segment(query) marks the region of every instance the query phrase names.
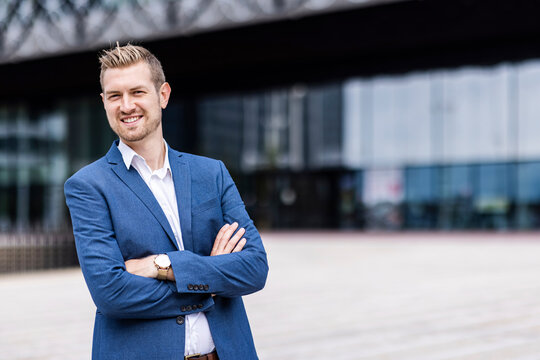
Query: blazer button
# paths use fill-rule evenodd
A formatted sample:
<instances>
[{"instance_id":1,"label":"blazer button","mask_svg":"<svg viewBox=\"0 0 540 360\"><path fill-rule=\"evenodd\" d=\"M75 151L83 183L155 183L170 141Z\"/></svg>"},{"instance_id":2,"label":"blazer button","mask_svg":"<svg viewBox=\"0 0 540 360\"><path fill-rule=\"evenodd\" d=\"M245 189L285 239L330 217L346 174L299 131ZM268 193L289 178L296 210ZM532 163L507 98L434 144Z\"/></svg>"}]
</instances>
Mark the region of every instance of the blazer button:
<instances>
[{"instance_id":1,"label":"blazer button","mask_svg":"<svg viewBox=\"0 0 540 360\"><path fill-rule=\"evenodd\" d=\"M202 304L198 304L198 308L201 309L205 306Z\"/></svg>"},{"instance_id":2,"label":"blazer button","mask_svg":"<svg viewBox=\"0 0 540 360\"><path fill-rule=\"evenodd\" d=\"M198 285L193 285L193 290L199 290L199 289Z\"/></svg>"},{"instance_id":3,"label":"blazer button","mask_svg":"<svg viewBox=\"0 0 540 360\"><path fill-rule=\"evenodd\" d=\"M182 316L178 316L176 319L177 324L179 325L183 325L185 321L184 317Z\"/></svg>"},{"instance_id":4,"label":"blazer button","mask_svg":"<svg viewBox=\"0 0 540 360\"><path fill-rule=\"evenodd\" d=\"M191 284L190 284L187 286L188 290L193 290L194 288L195 287Z\"/></svg>"},{"instance_id":5,"label":"blazer button","mask_svg":"<svg viewBox=\"0 0 540 360\"><path fill-rule=\"evenodd\" d=\"M184 306L182 306L181 309L182 312L185 312L186 311L186 307Z\"/></svg>"},{"instance_id":6,"label":"blazer button","mask_svg":"<svg viewBox=\"0 0 540 360\"><path fill-rule=\"evenodd\" d=\"M209 285L204 285L204 290L207 291L208 291L209 287Z\"/></svg>"},{"instance_id":7,"label":"blazer button","mask_svg":"<svg viewBox=\"0 0 540 360\"><path fill-rule=\"evenodd\" d=\"M199 288L201 291L204 289L204 285L202 284L201 285L200 283Z\"/></svg>"},{"instance_id":8,"label":"blazer button","mask_svg":"<svg viewBox=\"0 0 540 360\"><path fill-rule=\"evenodd\" d=\"M192 310L192 306L190 305L186 307L187 312L188 311L191 311Z\"/></svg>"}]
</instances>

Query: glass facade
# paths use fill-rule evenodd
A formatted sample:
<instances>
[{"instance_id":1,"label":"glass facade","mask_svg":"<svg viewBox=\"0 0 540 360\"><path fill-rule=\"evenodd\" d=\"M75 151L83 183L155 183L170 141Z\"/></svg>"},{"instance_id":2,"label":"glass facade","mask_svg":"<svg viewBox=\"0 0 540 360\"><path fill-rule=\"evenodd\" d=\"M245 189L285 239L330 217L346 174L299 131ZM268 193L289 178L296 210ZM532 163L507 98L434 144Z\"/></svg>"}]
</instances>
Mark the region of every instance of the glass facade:
<instances>
[{"instance_id":1,"label":"glass facade","mask_svg":"<svg viewBox=\"0 0 540 360\"><path fill-rule=\"evenodd\" d=\"M69 175L90 161L96 159L103 151L103 145L112 138L99 103L87 99L75 100L71 99L44 105L34 103L6 104L0 105L0 228L2 232L43 230L48 232L66 229L68 222L63 191L63 184Z\"/></svg>"},{"instance_id":2,"label":"glass facade","mask_svg":"<svg viewBox=\"0 0 540 360\"><path fill-rule=\"evenodd\" d=\"M22 104L0 106L0 230L5 231L15 228L26 228L30 226L35 226L47 228L55 228L64 224L63 203L63 184L68 170L66 145L67 121L65 114L60 108L31 108Z\"/></svg>"},{"instance_id":3,"label":"glass facade","mask_svg":"<svg viewBox=\"0 0 540 360\"><path fill-rule=\"evenodd\" d=\"M228 123L228 131L244 137L229 148L216 146L226 134L220 130L214 137L205 132L203 141L215 147L210 156L225 154L245 182L250 205L261 221L271 227L331 227L377 229L531 229L540 227L540 191L535 190L540 181L540 142L536 140L540 133L540 101L540 61L531 61L518 64L506 64L490 67L473 67L398 75L348 79L338 83L286 88L201 100L206 108L199 127L210 130L219 122Z\"/></svg>"},{"instance_id":4,"label":"glass facade","mask_svg":"<svg viewBox=\"0 0 540 360\"><path fill-rule=\"evenodd\" d=\"M172 99L164 115L165 138L172 147L224 160L233 175L251 214L262 228L318 228L399 229L535 229L540 227L540 110L540 60L522 63L348 79L338 82L285 87L234 94ZM60 229L69 224L63 196L63 183L68 176L105 153L114 139L98 97L67 97L44 104L28 103L0 104L0 229L4 231L33 228Z\"/></svg>"}]
</instances>

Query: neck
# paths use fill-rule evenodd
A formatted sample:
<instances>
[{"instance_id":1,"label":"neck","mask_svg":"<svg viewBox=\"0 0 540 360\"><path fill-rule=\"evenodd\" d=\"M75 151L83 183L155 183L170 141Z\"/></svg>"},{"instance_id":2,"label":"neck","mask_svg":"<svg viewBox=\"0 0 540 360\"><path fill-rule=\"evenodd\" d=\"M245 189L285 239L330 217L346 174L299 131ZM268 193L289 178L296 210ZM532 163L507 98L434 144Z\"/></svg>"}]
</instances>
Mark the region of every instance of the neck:
<instances>
[{"instance_id":1,"label":"neck","mask_svg":"<svg viewBox=\"0 0 540 360\"><path fill-rule=\"evenodd\" d=\"M128 142L124 141L127 145L133 149L136 153L144 158L147 164L151 169L153 171L159 169L163 166L165 158L165 144L163 138L161 134L158 136L148 137L142 140L134 142Z\"/></svg>"}]
</instances>

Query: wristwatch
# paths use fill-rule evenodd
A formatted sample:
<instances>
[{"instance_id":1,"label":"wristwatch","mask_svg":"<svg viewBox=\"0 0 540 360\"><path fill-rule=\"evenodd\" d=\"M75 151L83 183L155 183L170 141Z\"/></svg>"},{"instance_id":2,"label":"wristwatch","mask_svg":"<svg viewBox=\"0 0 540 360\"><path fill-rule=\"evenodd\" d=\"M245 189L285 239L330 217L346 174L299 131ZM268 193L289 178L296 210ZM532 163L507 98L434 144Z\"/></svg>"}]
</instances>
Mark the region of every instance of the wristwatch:
<instances>
[{"instance_id":1,"label":"wristwatch","mask_svg":"<svg viewBox=\"0 0 540 360\"><path fill-rule=\"evenodd\" d=\"M169 259L168 255L164 254L159 254L161 255L157 255L154 259L154 264L156 267L158 271L157 279L160 280L166 280L168 271L170 269L171 265L170 259Z\"/></svg>"}]
</instances>

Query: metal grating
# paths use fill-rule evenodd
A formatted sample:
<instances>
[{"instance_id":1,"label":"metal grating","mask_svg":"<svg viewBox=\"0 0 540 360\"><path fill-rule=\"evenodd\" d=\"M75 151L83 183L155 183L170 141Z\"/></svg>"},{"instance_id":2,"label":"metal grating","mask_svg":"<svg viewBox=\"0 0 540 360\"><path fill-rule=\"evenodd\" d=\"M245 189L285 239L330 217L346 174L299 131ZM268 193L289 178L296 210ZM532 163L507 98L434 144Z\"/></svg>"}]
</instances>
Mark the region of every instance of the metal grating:
<instances>
[{"instance_id":1,"label":"metal grating","mask_svg":"<svg viewBox=\"0 0 540 360\"><path fill-rule=\"evenodd\" d=\"M5 0L0 3L0 63L11 62L103 47L118 41L139 41L183 35L282 19L287 19L362 6L370 6L405 0L151 0Z\"/></svg>"}]
</instances>

